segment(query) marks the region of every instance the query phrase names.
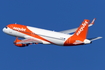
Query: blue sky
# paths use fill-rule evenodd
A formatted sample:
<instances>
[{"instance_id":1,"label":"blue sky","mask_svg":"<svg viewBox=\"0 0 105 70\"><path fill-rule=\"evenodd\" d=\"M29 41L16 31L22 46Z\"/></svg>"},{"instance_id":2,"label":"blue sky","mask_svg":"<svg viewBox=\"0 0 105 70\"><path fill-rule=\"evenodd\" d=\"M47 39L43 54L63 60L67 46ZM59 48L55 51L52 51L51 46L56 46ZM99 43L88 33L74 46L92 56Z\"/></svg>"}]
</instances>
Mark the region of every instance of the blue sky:
<instances>
[{"instance_id":1,"label":"blue sky","mask_svg":"<svg viewBox=\"0 0 105 70\"><path fill-rule=\"evenodd\" d=\"M103 0L57 0L1 0L0 3L0 30L1 41L0 52L0 70L105 70L105 50L104 39L105 35L104 30L105 24L105 1ZM20 48L13 45L13 41L15 40L15 37L9 36L2 32L2 28L9 24L14 23L16 23L26 25L33 26L37 27L51 30L60 31L73 28L78 27L84 19L87 19L92 20L93 18L97 18L96 22L95 22L94 26L93 26L89 28L88 37L89 38L100 36L104 37L103 38L99 40L93 42L92 44L86 45L77 46L65 47L53 45L40 45L42 44L27 46L29 47Z\"/></svg>"}]
</instances>

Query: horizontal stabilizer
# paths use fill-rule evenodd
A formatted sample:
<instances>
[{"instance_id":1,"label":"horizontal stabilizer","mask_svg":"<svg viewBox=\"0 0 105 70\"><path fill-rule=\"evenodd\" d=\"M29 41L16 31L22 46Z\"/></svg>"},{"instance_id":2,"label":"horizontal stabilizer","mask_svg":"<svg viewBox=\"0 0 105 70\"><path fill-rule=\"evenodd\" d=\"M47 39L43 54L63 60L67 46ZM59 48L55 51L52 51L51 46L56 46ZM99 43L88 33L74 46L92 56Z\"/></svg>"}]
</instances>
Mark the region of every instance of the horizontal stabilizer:
<instances>
[{"instance_id":1,"label":"horizontal stabilizer","mask_svg":"<svg viewBox=\"0 0 105 70\"><path fill-rule=\"evenodd\" d=\"M91 41L97 40L103 38L101 37L97 37L89 39Z\"/></svg>"}]
</instances>

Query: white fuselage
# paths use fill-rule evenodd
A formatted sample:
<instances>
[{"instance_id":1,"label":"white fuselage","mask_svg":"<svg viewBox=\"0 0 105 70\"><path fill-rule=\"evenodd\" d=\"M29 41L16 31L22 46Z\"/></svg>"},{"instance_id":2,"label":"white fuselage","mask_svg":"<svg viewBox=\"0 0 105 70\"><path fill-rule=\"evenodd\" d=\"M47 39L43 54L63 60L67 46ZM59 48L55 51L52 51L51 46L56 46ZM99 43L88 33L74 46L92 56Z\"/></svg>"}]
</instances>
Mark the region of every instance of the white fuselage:
<instances>
[{"instance_id":1,"label":"white fuselage","mask_svg":"<svg viewBox=\"0 0 105 70\"><path fill-rule=\"evenodd\" d=\"M32 33L25 31L25 29L22 29L14 28L18 30L14 30L9 28L3 28L3 32L7 33L8 34L16 37L27 38L31 38L36 39L42 41L43 44L51 44L52 43L58 45L64 45L64 43L66 40L67 39L71 36L73 35L71 35L62 33L48 30L38 28L29 26L26 27L31 31L34 32ZM41 40L37 38L32 36L33 35L35 35L36 34L37 35L38 35L43 38L49 41L51 42L49 42L42 40ZM21 30L25 32L27 34L25 34L18 31L22 31ZM34 33L36 33L34 34L33 33ZM28 34L30 35L27 35Z\"/></svg>"}]
</instances>

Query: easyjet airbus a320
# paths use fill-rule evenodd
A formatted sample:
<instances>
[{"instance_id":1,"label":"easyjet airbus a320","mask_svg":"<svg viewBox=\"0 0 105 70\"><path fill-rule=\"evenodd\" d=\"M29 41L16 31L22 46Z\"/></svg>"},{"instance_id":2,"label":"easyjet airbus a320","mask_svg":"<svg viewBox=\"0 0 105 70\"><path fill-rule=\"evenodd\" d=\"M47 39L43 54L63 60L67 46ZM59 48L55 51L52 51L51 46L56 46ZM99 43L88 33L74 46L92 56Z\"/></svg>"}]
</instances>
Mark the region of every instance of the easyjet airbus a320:
<instances>
[{"instance_id":1,"label":"easyjet airbus a320","mask_svg":"<svg viewBox=\"0 0 105 70\"><path fill-rule=\"evenodd\" d=\"M19 47L23 47L33 44L51 44L63 46L71 46L80 45L89 44L94 40L96 40L101 38L103 37L98 37L90 39L86 39L87 35L88 27L92 26L94 23L95 19L95 17L91 23L90 24L90 20L86 19L85 18L81 25L77 28L67 30L58 32L47 30L34 27L28 26L17 24L11 24L7 25L4 29L3 27L3 32L5 33L16 37L16 40L14 42L15 45ZM22 41L22 39L20 40L19 41L18 37L20 38L24 38ZM73 33L74 31L74 34L69 34L72 33Z\"/></svg>"}]
</instances>

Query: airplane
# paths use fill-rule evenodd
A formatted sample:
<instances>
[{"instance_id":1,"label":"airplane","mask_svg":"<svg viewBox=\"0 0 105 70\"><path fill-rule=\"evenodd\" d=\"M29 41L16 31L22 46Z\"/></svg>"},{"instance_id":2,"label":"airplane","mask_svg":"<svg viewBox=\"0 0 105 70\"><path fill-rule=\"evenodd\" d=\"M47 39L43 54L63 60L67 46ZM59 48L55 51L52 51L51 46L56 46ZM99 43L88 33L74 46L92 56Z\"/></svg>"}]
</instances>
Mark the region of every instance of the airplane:
<instances>
[{"instance_id":1,"label":"airplane","mask_svg":"<svg viewBox=\"0 0 105 70\"><path fill-rule=\"evenodd\" d=\"M58 32L44 29L34 27L22 25L14 23L15 24L10 24L3 28L3 32L9 35L17 37L16 38L14 42L14 46L15 45L19 47L23 47L28 46L32 44L52 44L62 46L72 46L83 45L92 43L92 41L102 38L103 37L97 37L89 39L85 38L87 37L88 27L92 26L93 25L95 20L97 19L95 17L90 24L90 20L86 19L84 19L84 20L78 28L75 28L71 29ZM23 38L25 39L21 39L21 40L17 38ZM74 33L75 34L70 34L70 33Z\"/></svg>"}]
</instances>

